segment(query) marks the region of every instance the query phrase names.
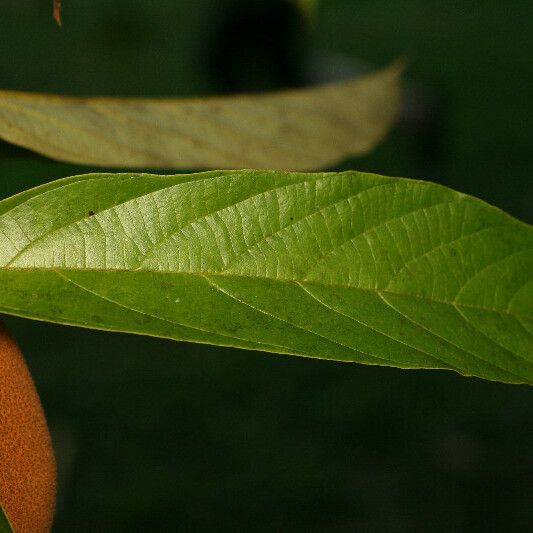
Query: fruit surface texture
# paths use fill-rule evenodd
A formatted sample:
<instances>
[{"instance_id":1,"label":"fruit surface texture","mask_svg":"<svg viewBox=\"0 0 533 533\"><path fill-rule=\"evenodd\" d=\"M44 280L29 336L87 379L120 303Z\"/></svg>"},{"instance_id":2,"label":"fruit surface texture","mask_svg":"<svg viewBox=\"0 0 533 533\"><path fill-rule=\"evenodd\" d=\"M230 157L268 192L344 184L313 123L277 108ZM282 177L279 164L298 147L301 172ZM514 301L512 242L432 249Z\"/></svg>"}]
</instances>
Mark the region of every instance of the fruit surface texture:
<instances>
[{"instance_id":1,"label":"fruit surface texture","mask_svg":"<svg viewBox=\"0 0 533 533\"><path fill-rule=\"evenodd\" d=\"M16 533L45 533L50 531L55 507L56 483L56 468L52 445L43 409L32 378L19 348L4 326L0 322L0 501Z\"/></svg>"}]
</instances>

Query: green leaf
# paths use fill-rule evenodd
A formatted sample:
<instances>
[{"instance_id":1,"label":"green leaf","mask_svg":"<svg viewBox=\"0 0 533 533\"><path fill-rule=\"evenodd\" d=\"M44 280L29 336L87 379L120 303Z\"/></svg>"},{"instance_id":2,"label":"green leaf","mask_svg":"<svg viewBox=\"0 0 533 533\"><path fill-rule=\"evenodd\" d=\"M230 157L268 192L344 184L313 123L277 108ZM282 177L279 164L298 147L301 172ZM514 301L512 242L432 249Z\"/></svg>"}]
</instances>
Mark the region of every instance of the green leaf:
<instances>
[{"instance_id":1,"label":"green leaf","mask_svg":"<svg viewBox=\"0 0 533 533\"><path fill-rule=\"evenodd\" d=\"M402 64L397 63L385 69L348 81L304 89L265 94L189 99L81 98L6 91L0 91L0 138L58 160L92 165L142 168L228 168L243 167L300 170L324 167L346 157L364 154L381 141L396 119L400 101Z\"/></svg>"},{"instance_id":2,"label":"green leaf","mask_svg":"<svg viewBox=\"0 0 533 533\"><path fill-rule=\"evenodd\" d=\"M139 333L175 339L344 361L409 368L451 369L462 374L513 383L533 383L533 228L474 198L431 183L352 172L311 174L244 170L169 176L138 174L96 174L66 178L0 201L0 312L86 327Z\"/></svg>"},{"instance_id":3,"label":"green leaf","mask_svg":"<svg viewBox=\"0 0 533 533\"><path fill-rule=\"evenodd\" d=\"M7 517L2 507L1 502L0 505L0 533L13 533L13 530Z\"/></svg>"}]
</instances>

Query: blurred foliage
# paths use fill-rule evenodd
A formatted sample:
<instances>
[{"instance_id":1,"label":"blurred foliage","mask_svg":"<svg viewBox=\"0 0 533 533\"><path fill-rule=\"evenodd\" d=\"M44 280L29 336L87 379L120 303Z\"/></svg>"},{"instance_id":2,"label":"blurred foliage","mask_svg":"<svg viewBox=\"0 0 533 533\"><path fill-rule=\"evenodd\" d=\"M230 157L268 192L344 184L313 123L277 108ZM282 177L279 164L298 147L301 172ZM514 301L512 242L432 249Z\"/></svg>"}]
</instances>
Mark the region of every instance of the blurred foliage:
<instances>
[{"instance_id":1,"label":"blurred foliage","mask_svg":"<svg viewBox=\"0 0 533 533\"><path fill-rule=\"evenodd\" d=\"M9 318L5 320L21 343L49 416L60 467L60 493L55 531L283 530L298 531L424 531L430 526L435 531L525 531L533 524L533 398L528 388L485 383L442 372L410 372L276 356L69 328ZM371 155L341 167L433 180L479 196L529 222L533 222L532 146L533 102L530 95L533 3L489 0L468 2L345 0L322 1L312 28L293 15L282 2L196 0L143 2L93 0L64 2L62 29L50 18L50 2L3 0L1 23L0 84L1 88L79 94L140 95L195 95L284 87L337 78L384 64L404 52L411 60L405 113L393 135ZM45 160L4 143L0 147L0 196L60 177L93 170ZM285 43L272 46L271 35Z\"/></svg>"},{"instance_id":2,"label":"blurred foliage","mask_svg":"<svg viewBox=\"0 0 533 533\"><path fill-rule=\"evenodd\" d=\"M164 98L78 97L29 92L0 90L0 139L28 149L55 160L77 164L132 168L149 167L181 169L197 166L203 169L239 169L316 170L336 164L346 158L366 154L381 142L395 124L402 105L404 63L396 62L387 67L337 83L317 84L302 89L198 98Z\"/></svg>"}]
</instances>

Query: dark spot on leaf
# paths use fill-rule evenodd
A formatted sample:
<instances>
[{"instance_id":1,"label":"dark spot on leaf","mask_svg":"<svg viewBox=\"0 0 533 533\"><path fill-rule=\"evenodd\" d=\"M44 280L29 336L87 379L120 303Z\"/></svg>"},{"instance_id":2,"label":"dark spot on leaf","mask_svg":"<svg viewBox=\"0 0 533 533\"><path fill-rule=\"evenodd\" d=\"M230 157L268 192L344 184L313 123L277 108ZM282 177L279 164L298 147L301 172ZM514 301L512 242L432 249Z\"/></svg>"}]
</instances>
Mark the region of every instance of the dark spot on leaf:
<instances>
[{"instance_id":1,"label":"dark spot on leaf","mask_svg":"<svg viewBox=\"0 0 533 533\"><path fill-rule=\"evenodd\" d=\"M91 210L90 212L89 210L88 216L94 216L95 214L95 212Z\"/></svg>"},{"instance_id":2,"label":"dark spot on leaf","mask_svg":"<svg viewBox=\"0 0 533 533\"><path fill-rule=\"evenodd\" d=\"M290 217L290 220L293 221L294 219L294 217Z\"/></svg>"}]
</instances>

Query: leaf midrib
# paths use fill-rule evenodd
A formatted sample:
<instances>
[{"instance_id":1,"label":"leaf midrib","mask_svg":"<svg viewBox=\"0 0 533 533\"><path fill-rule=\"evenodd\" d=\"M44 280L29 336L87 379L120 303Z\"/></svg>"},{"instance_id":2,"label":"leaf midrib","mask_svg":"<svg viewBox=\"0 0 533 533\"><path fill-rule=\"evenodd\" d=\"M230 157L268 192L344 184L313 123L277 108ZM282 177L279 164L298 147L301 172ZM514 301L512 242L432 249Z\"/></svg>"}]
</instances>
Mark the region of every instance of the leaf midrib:
<instances>
[{"instance_id":1,"label":"leaf midrib","mask_svg":"<svg viewBox=\"0 0 533 533\"><path fill-rule=\"evenodd\" d=\"M201 278L210 277L217 277L235 279L244 279L258 281L267 281L297 285L301 284L336 289L352 289L377 294L405 297L427 302L448 305L455 308L464 308L487 312L492 312L507 316L524 318L533 320L533 314L517 312L513 313L505 310L490 308L436 298L430 298L405 292L393 291L386 289L363 287L337 283L322 283L313 280L290 278L276 278L265 276L254 276L216 271L193 272L189 271L179 271L144 269L110 268L79 268L71 267L67 268L49 267L0 267L0 271L29 272L33 273L42 272L53 272L61 275L62 271L68 272L73 271L91 273L145 273L171 275L192 276Z\"/></svg>"},{"instance_id":2,"label":"leaf midrib","mask_svg":"<svg viewBox=\"0 0 533 533\"><path fill-rule=\"evenodd\" d=\"M261 313L272 317L273 319L282 321L297 329L302 329L306 332L333 343L338 344L344 349L347 349L351 351L357 351L350 347L343 344L340 344L333 339L326 337L311 330L286 321L254 306L237 298L240 303L249 306L253 309ZM78 286L80 290L88 290L87 288L75 282L66 275L62 274L59 269L45 269L53 272L68 282ZM222 289L210 279L210 274L198 273L189 273L198 276L206 280L209 285L213 285L218 291ZM360 352L376 361L372 364L382 365L386 360L377 355L366 352ZM436 359L437 361L444 362L448 368L455 370L461 373L460 370L455 367L448 362L443 361L431 354L422 350L421 351L431 359ZM428 330L430 334L463 351L465 349L452 343L448 340L433 332ZM131 308L121 303L114 300L108 300L111 302L134 312L139 312L142 314L146 314L138 309ZM497 366L497 368L518 379L518 383L522 379L520 376L510 371L504 367ZM294 280L274 280L279 282L294 283L302 289L306 290L304 285L300 282L294 282ZM297 352L292 351L287 347L283 347L282 350L276 349L280 353L293 354L297 354ZM92 293L102 299L106 300L109 299L100 294L89 290ZM253 349L257 349L261 351L265 351L265 347L264 344L262 349L259 344ZM467 351L468 354L474 356L477 360L480 357L471 351ZM492 363L481 358L481 361L485 364L492 366ZM379 297L383 300L390 306L390 304L381 293ZM249 343L251 339L240 339ZM220 277L229 277L228 275L222 276L217 272L219 278ZM231 298L236 299L234 295L233 295L227 293ZM179 324L183 326L191 327L189 324ZM390 337L397 342L402 342L397 339ZM366 327L370 327L372 329L368 324L362 324ZM389 336L381 332L377 332L382 335ZM418 351L420 349L412 346L410 346ZM167 273L178 274L174 272L164 272ZM250 276L239 276L242 277L250 278ZM139 270L129 272L140 272ZM82 270L80 269L69 269L72 270ZM154 315L154 318L161 318ZM336 359L342 362L343 359ZM238 275L230 277L239 277ZM180 273L184 275L188 273ZM414 323L419 326L421 324ZM193 327L193 329L199 329L194 327ZM411 321L407 316L406 318ZM426 331L427 328L423 327ZM153 273L153 271L147 271ZM313 285L319 285L318 283ZM78 323L73 325L79 325ZM338 311L332 310L334 312ZM460 310L458 310L459 314Z\"/></svg>"}]
</instances>

